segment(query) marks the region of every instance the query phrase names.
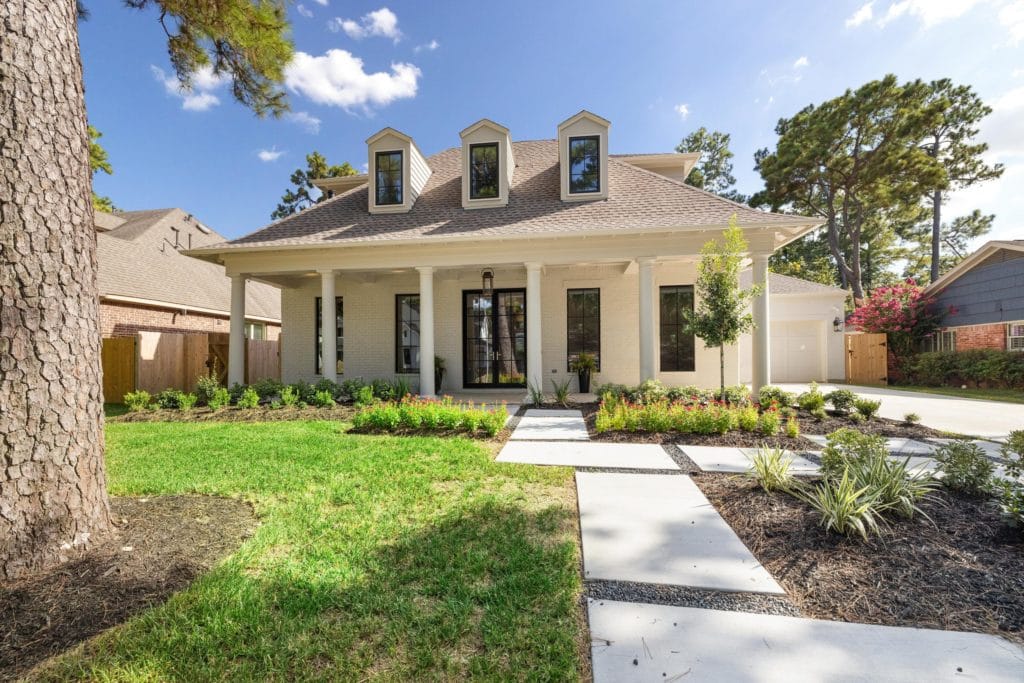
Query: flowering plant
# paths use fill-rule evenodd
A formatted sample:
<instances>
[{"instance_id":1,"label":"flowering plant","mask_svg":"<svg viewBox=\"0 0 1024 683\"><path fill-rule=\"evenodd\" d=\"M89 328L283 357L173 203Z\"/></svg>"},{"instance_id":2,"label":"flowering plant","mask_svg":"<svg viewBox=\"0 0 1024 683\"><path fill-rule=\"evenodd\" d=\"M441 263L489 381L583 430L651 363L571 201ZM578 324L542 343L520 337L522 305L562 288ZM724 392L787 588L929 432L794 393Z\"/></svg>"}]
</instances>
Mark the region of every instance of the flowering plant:
<instances>
[{"instance_id":1,"label":"flowering plant","mask_svg":"<svg viewBox=\"0 0 1024 683\"><path fill-rule=\"evenodd\" d=\"M898 361L904 361L910 356L920 341L937 330L941 323L943 314L936 310L934 298L924 296L923 289L914 280L909 279L899 284L875 289L853 313L849 320L850 324L866 333L886 333L890 349Z\"/></svg>"}]
</instances>

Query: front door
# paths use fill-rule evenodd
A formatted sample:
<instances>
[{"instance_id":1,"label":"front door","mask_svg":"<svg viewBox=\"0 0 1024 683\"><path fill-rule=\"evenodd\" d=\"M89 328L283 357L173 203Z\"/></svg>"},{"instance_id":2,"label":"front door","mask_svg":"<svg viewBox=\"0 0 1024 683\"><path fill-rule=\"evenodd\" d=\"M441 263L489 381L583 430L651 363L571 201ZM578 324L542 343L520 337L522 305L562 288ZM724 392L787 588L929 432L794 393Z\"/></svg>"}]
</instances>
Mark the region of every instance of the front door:
<instances>
[{"instance_id":1,"label":"front door","mask_svg":"<svg viewBox=\"0 0 1024 683\"><path fill-rule=\"evenodd\" d=\"M463 291L464 344L463 349L463 375L465 387L526 387L526 338L525 289L502 289L487 293L477 290Z\"/></svg>"}]
</instances>

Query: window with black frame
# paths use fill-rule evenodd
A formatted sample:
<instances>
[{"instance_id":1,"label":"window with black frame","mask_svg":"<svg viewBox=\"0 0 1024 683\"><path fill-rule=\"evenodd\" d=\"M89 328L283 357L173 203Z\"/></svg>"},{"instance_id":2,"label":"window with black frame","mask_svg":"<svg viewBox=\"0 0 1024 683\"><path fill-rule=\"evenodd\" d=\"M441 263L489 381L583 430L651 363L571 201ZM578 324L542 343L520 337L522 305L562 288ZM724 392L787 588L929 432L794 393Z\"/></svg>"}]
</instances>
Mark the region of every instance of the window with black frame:
<instances>
[{"instance_id":1,"label":"window with black frame","mask_svg":"<svg viewBox=\"0 0 1024 683\"><path fill-rule=\"evenodd\" d=\"M574 361L584 352L592 354L597 362L597 370L600 371L600 288L595 288L567 289L567 370L572 372Z\"/></svg>"},{"instance_id":2,"label":"window with black frame","mask_svg":"<svg viewBox=\"0 0 1024 683\"><path fill-rule=\"evenodd\" d=\"M684 285L682 286L664 286L660 288L659 308L660 318L660 370L664 372L679 371L693 371L695 367L694 353L695 345L694 335L686 329L684 311L692 311L694 304L694 286Z\"/></svg>"},{"instance_id":3,"label":"window with black frame","mask_svg":"<svg viewBox=\"0 0 1024 683\"><path fill-rule=\"evenodd\" d=\"M340 376L344 371L344 364L343 360L344 352L343 300L340 296L335 298L336 318L336 373ZM315 336L316 340L315 359L315 374L322 375L322 351L323 347L322 328L322 297L315 297Z\"/></svg>"},{"instance_id":4,"label":"window with black frame","mask_svg":"<svg viewBox=\"0 0 1024 683\"><path fill-rule=\"evenodd\" d=\"M396 296L396 373L415 373L420 371L420 298L418 294L401 294Z\"/></svg>"},{"instance_id":5,"label":"window with black frame","mask_svg":"<svg viewBox=\"0 0 1024 683\"><path fill-rule=\"evenodd\" d=\"M470 199L490 199L499 197L498 143L470 144Z\"/></svg>"},{"instance_id":6,"label":"window with black frame","mask_svg":"<svg viewBox=\"0 0 1024 683\"><path fill-rule=\"evenodd\" d=\"M600 136L585 136L583 137L570 137L568 142L569 170L569 193L595 193L600 192Z\"/></svg>"},{"instance_id":7,"label":"window with black frame","mask_svg":"<svg viewBox=\"0 0 1024 683\"><path fill-rule=\"evenodd\" d=\"M376 187L376 205L397 205L403 203L403 186L402 151L390 151L388 152L377 152L375 159Z\"/></svg>"}]
</instances>

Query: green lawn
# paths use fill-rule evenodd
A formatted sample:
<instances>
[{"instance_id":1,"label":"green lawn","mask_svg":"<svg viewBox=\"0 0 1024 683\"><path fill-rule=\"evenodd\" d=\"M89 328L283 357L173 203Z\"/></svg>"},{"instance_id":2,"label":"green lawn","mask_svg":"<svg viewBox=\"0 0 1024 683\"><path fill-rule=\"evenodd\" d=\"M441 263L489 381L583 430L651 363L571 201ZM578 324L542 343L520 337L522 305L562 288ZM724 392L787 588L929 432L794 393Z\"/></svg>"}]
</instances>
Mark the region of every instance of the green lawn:
<instances>
[{"instance_id":1,"label":"green lawn","mask_svg":"<svg viewBox=\"0 0 1024 683\"><path fill-rule=\"evenodd\" d=\"M126 405L119 403L104 403L104 412L106 417L115 417L123 415L127 413L128 409Z\"/></svg>"},{"instance_id":2,"label":"green lawn","mask_svg":"<svg viewBox=\"0 0 1024 683\"><path fill-rule=\"evenodd\" d=\"M1012 403L1019 403L1024 404L1024 391L1013 389L985 389L971 388L963 389L956 387L939 387L892 385L891 389L923 393L929 393L964 398L988 400Z\"/></svg>"},{"instance_id":3,"label":"green lawn","mask_svg":"<svg viewBox=\"0 0 1024 683\"><path fill-rule=\"evenodd\" d=\"M262 524L235 554L181 594L48 665L40 678L106 680L426 680L470 678L496 680L577 680L584 672L578 547L571 470L494 464L485 445L465 439L403 438L346 435L338 422L284 422L248 424L115 423L107 426L108 484L113 495L154 495L190 492L242 497L253 502Z\"/></svg>"}]
</instances>

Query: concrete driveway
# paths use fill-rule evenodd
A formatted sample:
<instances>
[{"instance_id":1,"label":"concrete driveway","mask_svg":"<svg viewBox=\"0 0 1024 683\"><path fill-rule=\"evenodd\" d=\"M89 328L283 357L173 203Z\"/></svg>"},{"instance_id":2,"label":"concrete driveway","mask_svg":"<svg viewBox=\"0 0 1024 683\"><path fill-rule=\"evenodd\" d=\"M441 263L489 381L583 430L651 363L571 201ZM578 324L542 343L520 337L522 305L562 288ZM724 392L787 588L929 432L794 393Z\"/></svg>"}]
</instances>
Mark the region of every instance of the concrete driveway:
<instances>
[{"instance_id":1,"label":"concrete driveway","mask_svg":"<svg viewBox=\"0 0 1024 683\"><path fill-rule=\"evenodd\" d=\"M1019 404L944 396L935 394L902 391L890 388L849 385L819 384L820 390L826 393L836 388L847 388L859 395L881 401L880 416L900 421L908 413L917 413L921 418L921 423L935 429L972 436L998 440L1004 439L1010 431L1024 429L1024 404ZM799 393L807 390L808 384L779 384L784 390Z\"/></svg>"}]
</instances>

